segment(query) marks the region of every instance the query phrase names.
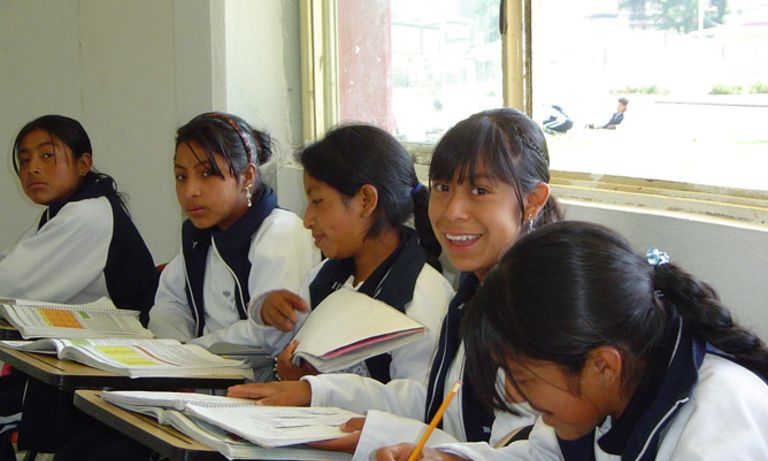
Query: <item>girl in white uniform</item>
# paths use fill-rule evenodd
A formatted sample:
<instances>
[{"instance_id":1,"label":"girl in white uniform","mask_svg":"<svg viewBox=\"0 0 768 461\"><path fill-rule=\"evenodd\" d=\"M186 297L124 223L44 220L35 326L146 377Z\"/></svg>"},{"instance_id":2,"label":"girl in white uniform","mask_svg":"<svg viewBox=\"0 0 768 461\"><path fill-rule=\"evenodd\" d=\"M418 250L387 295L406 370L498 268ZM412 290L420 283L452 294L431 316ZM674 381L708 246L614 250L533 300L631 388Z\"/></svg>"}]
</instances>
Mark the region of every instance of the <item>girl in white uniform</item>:
<instances>
[{"instance_id":1,"label":"girl in white uniform","mask_svg":"<svg viewBox=\"0 0 768 461\"><path fill-rule=\"evenodd\" d=\"M423 427L422 421L429 421L453 383L464 376L463 348L458 334L464 303L472 297L478 284L496 263L501 252L535 224L543 225L560 219L560 212L549 192L548 156L545 139L539 127L525 115L513 109L496 109L475 114L450 129L437 145L430 166L430 195L429 216L439 242L453 265L463 272L459 288L441 328L438 351L432 362L428 385L417 380L394 380L385 385L369 379L345 375L324 375L309 377L298 383L274 383L250 387L246 393L237 388L230 388L230 395L263 399L266 404L337 406L368 414L361 431L325 446L355 452L355 459L368 459L373 449L402 440L416 440ZM496 440L511 430L533 423L533 415L497 418L477 404L471 391L472 384L465 379L464 386L444 417L442 428L460 441ZM361 429L360 421L346 425L348 430Z\"/></svg>"},{"instance_id":2,"label":"girl in white uniform","mask_svg":"<svg viewBox=\"0 0 768 461\"><path fill-rule=\"evenodd\" d=\"M254 130L243 120L233 115L215 112L197 116L177 131L174 171L178 201L189 219L182 225L182 251L163 270L154 306L151 311L149 328L157 337L178 339L207 347L216 342L254 345L247 322L247 306L249 301L269 291L280 289L298 290L306 274L319 260L319 253L314 249L309 233L295 214L277 207L277 197L273 190L261 181L255 162L265 163L271 156L270 136Z\"/></svg>"},{"instance_id":3,"label":"girl in white uniform","mask_svg":"<svg viewBox=\"0 0 768 461\"><path fill-rule=\"evenodd\" d=\"M89 136L78 121L61 115L46 115L31 121L20 130L13 144L13 164L24 192L33 202L46 207L41 217L14 246L0 254L0 296L72 304L91 302L101 297L109 297L117 307L141 311L141 318L145 325L158 283L158 276L150 253L129 215L112 178L92 169L93 155ZM24 409L19 445L55 446L62 441L53 435L74 426L72 416L78 413L71 405L72 394L57 391L34 380L28 382L25 375L15 372L0 380L0 434L4 437L17 427ZM0 459L14 459L9 443L5 442Z\"/></svg>"},{"instance_id":4,"label":"girl in white uniform","mask_svg":"<svg viewBox=\"0 0 768 461\"><path fill-rule=\"evenodd\" d=\"M570 222L549 226L522 239L503 259L478 292L466 316L465 340L472 376L487 384L478 390L486 403L504 407L504 399L527 401L542 413L528 440L515 442L503 449L495 450L485 444L447 444L425 452L423 459L528 460L759 460L768 459L768 348L757 336L736 324L714 290L673 264L665 253L650 249L646 258L636 255L624 239L604 227L586 223ZM377 460L406 459L412 444L380 450ZM498 366L504 368L510 383L504 395L490 384ZM536 290L543 285L552 290Z\"/></svg>"},{"instance_id":5,"label":"girl in white uniform","mask_svg":"<svg viewBox=\"0 0 768 461\"><path fill-rule=\"evenodd\" d=\"M246 307L250 299L279 288L298 289L305 275L319 260L319 254L313 247L311 237L296 214L277 208L276 193L261 181L256 164L268 161L272 153L269 135L253 129L238 116L219 112L200 114L177 131L174 171L178 202L188 217L182 226L182 251L163 269L155 302L150 312L149 328L157 338L172 338L206 347L217 342L253 345L255 340L249 335ZM151 450L102 425L95 429L73 440L56 455L56 461L77 460L147 460Z\"/></svg>"},{"instance_id":6,"label":"girl in white uniform","mask_svg":"<svg viewBox=\"0 0 768 461\"><path fill-rule=\"evenodd\" d=\"M410 155L389 133L370 125L354 124L333 129L321 140L305 148L297 157L304 169L304 186L308 203L303 224L312 231L316 246L329 258L311 272L298 294L287 291L272 293L262 302L252 305L251 317L255 333L267 350L276 353L283 349L315 306L331 293L340 288L353 289L384 302L411 317L427 328L426 337L391 352L367 359L345 370L385 383L393 379L408 378L423 382L436 345L439 327L453 291L447 280L429 262L439 267L437 259L441 249L428 222L427 209L429 191L418 182ZM299 379L302 375L317 373L310 365L293 366L290 361L297 343L292 343L278 358L276 371L279 379ZM417 231L404 225L412 214Z\"/></svg>"}]
</instances>

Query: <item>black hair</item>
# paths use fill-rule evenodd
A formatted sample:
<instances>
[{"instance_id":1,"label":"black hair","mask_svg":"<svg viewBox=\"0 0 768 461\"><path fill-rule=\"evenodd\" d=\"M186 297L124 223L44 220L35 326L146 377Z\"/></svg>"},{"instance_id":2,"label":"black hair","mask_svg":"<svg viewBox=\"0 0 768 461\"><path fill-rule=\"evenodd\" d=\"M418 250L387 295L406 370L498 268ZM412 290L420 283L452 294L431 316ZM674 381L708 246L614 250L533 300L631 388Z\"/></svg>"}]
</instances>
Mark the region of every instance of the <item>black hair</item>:
<instances>
[{"instance_id":1,"label":"black hair","mask_svg":"<svg viewBox=\"0 0 768 461\"><path fill-rule=\"evenodd\" d=\"M369 184L376 188L378 195L378 203L372 224L365 238L374 238L386 229L403 225L412 214L421 245L433 259L429 263L433 265L442 250L433 232L427 213L429 198L429 189L420 185L415 171L412 158L404 148L392 135L377 127L365 124L348 124L333 128L320 140L304 148L296 156L308 175L329 185L346 198L352 198L364 185Z\"/></svg>"},{"instance_id":2,"label":"black hair","mask_svg":"<svg viewBox=\"0 0 768 461\"><path fill-rule=\"evenodd\" d=\"M22 127L15 139L13 146L13 164L15 172L19 175L18 152L21 144L26 136L32 131L39 130L46 132L50 135L56 137L70 149L75 160L79 159L84 154L88 153L93 155L90 138L81 124L76 120L65 116L52 114L42 116L31 121Z\"/></svg>"},{"instance_id":3,"label":"black hair","mask_svg":"<svg viewBox=\"0 0 768 461\"><path fill-rule=\"evenodd\" d=\"M623 97L622 97L618 99L618 102L625 106L625 107L628 106L628 99Z\"/></svg>"},{"instance_id":4,"label":"black hair","mask_svg":"<svg viewBox=\"0 0 768 461\"><path fill-rule=\"evenodd\" d=\"M176 148L185 143L194 152L190 144L194 142L202 147L214 173L224 179L224 174L218 167L214 156L217 152L224 158L228 165L230 175L238 179L250 163L261 165L269 161L272 155L272 143L269 134L252 128L246 121L236 115L220 112L211 112L198 115L176 131ZM257 190L262 186L258 177L255 184Z\"/></svg>"},{"instance_id":5,"label":"black hair","mask_svg":"<svg viewBox=\"0 0 768 461\"><path fill-rule=\"evenodd\" d=\"M655 372L647 364L656 360L665 346L663 340L681 317L694 335L733 357L734 361L768 378L768 349L756 335L734 323L729 312L713 289L672 263L655 266L633 251L628 242L611 230L595 224L572 221L565 221L544 227L523 237L504 255L496 268L487 277L468 307L462 331L467 351L467 367L479 399L486 404L506 409L502 391L495 384L497 370L505 358L541 360L558 364L566 373L575 374L582 369L591 350L604 345L616 346L623 358L622 389L631 389L643 376Z\"/></svg>"},{"instance_id":6,"label":"black hair","mask_svg":"<svg viewBox=\"0 0 768 461\"><path fill-rule=\"evenodd\" d=\"M538 125L520 111L510 108L503 108L479 112L460 122L450 129L437 144L430 163L429 176L430 180L451 180L458 170L458 182L468 180L474 184L479 163L484 163L491 176L514 187L521 211L521 223L525 220L524 197L540 182L548 183L550 179L548 150L545 137ZM550 196L547 202L534 220L538 226L561 220L563 215L554 197Z\"/></svg>"}]
</instances>

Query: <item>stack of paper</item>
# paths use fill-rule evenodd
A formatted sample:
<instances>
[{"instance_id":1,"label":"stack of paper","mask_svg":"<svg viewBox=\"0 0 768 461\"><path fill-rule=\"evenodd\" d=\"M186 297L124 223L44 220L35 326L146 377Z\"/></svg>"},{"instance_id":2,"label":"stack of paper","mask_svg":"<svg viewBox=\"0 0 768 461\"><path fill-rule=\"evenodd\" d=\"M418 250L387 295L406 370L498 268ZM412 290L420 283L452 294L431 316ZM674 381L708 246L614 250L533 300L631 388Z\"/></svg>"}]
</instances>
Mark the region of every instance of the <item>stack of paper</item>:
<instances>
[{"instance_id":1,"label":"stack of paper","mask_svg":"<svg viewBox=\"0 0 768 461\"><path fill-rule=\"evenodd\" d=\"M19 331L23 338L55 337L60 338L99 338L118 337L151 338L153 334L141 325L138 311L115 308L108 299L103 298L93 303L81 305L56 304L34 301L3 299L0 305L0 314L14 327Z\"/></svg>"},{"instance_id":2,"label":"stack of paper","mask_svg":"<svg viewBox=\"0 0 768 461\"><path fill-rule=\"evenodd\" d=\"M160 423L170 425L197 441L216 449L229 459L288 459L306 461L346 461L351 458L349 454L311 449L303 446L287 446L346 436L337 426L351 418L361 416L343 410L331 408L291 407L272 407L260 405L251 400L187 393L139 391L114 391L101 394L104 400L122 408L155 417Z\"/></svg>"},{"instance_id":3,"label":"stack of paper","mask_svg":"<svg viewBox=\"0 0 768 461\"><path fill-rule=\"evenodd\" d=\"M426 333L426 328L416 321L383 302L352 290L340 289L327 296L310 314L295 337L299 344L294 355L294 361L297 365L301 357L322 372L331 372L341 370L374 356L391 351L423 338Z\"/></svg>"},{"instance_id":4,"label":"stack of paper","mask_svg":"<svg viewBox=\"0 0 768 461\"><path fill-rule=\"evenodd\" d=\"M235 376L252 377L252 370L241 361L226 359L215 355L196 345L190 344L183 344L176 340L138 339L119 338L117 339L43 339L35 341L0 341L0 345L23 351L52 354L63 360L72 360L96 368L131 377L192 377Z\"/></svg>"}]
</instances>

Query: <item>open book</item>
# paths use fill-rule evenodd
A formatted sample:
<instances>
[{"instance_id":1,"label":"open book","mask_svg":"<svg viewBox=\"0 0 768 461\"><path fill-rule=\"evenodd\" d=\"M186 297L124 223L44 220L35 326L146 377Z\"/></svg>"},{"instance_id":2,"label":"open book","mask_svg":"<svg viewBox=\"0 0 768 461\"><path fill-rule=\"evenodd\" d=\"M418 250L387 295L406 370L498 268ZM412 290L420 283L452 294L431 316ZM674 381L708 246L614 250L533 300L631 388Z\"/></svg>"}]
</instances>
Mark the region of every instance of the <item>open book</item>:
<instances>
[{"instance_id":1,"label":"open book","mask_svg":"<svg viewBox=\"0 0 768 461\"><path fill-rule=\"evenodd\" d=\"M116 337L151 338L153 334L141 325L138 311L118 309L106 297L85 305L54 304L35 301L1 299L0 313L25 339L41 337L80 338Z\"/></svg>"},{"instance_id":2,"label":"open book","mask_svg":"<svg viewBox=\"0 0 768 461\"><path fill-rule=\"evenodd\" d=\"M160 423L170 425L197 441L218 450L229 459L287 459L313 461L345 461L351 458L349 454L317 450L298 445L305 442L323 440L349 435L337 429L339 425L352 417L361 416L343 410L330 408L292 407L272 407L259 405L250 400L198 394L169 392L133 391L102 392L102 399L122 408L155 417Z\"/></svg>"},{"instance_id":3,"label":"open book","mask_svg":"<svg viewBox=\"0 0 768 461\"><path fill-rule=\"evenodd\" d=\"M141 377L188 377L241 376L251 379L252 371L242 361L225 359L212 354L199 346L191 344L184 344L174 340L117 338L119 339L54 339L50 338L33 341L0 341L0 345L23 351L52 354L61 359L71 360L95 368L134 378Z\"/></svg>"},{"instance_id":4,"label":"open book","mask_svg":"<svg viewBox=\"0 0 768 461\"><path fill-rule=\"evenodd\" d=\"M311 312L295 337L299 344L294 354L294 363L298 364L299 358L303 358L321 372L334 372L348 367L368 358L396 349L423 338L426 333L426 328L416 321L383 302L352 290L340 289L330 294Z\"/></svg>"}]
</instances>

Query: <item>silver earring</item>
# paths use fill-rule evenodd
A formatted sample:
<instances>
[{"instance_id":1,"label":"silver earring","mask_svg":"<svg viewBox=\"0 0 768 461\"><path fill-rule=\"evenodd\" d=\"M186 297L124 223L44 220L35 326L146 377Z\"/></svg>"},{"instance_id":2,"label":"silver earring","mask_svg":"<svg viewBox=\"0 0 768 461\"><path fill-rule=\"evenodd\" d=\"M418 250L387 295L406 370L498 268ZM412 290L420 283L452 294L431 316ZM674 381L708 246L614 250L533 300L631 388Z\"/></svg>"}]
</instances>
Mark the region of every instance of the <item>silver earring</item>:
<instances>
[{"instance_id":1,"label":"silver earring","mask_svg":"<svg viewBox=\"0 0 768 461\"><path fill-rule=\"evenodd\" d=\"M529 233L535 230L534 219L532 213L529 213L528 216L527 220L528 222L528 227L527 232Z\"/></svg>"},{"instance_id":2,"label":"silver earring","mask_svg":"<svg viewBox=\"0 0 768 461\"><path fill-rule=\"evenodd\" d=\"M247 206L249 209L252 205L252 195L251 190L253 186L253 184L248 184L246 188L247 200Z\"/></svg>"}]
</instances>

